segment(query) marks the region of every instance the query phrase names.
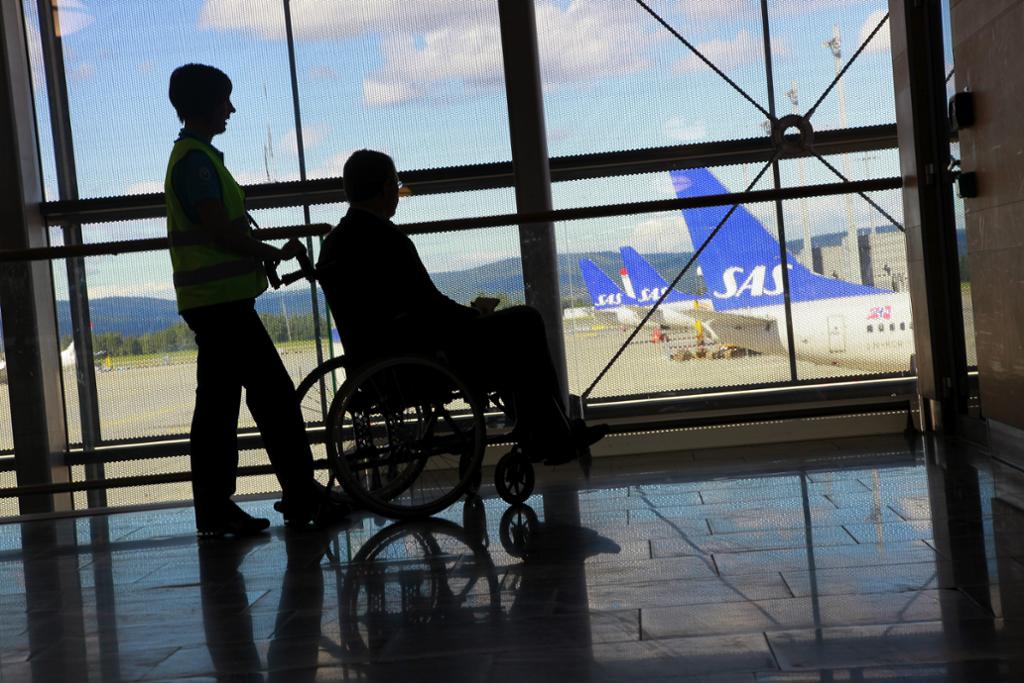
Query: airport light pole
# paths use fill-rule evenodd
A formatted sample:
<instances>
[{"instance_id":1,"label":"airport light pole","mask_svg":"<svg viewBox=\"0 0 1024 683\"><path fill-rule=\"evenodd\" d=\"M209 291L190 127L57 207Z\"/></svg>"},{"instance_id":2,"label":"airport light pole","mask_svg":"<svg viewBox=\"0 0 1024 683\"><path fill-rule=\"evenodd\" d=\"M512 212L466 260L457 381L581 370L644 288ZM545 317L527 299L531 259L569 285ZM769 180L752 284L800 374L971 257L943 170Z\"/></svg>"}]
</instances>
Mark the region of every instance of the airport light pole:
<instances>
[{"instance_id":1,"label":"airport light pole","mask_svg":"<svg viewBox=\"0 0 1024 683\"><path fill-rule=\"evenodd\" d=\"M845 208L847 223L847 262L851 270L848 274L848 280L858 284L862 283L858 234L854 213L852 196L848 193L845 198ZM834 58L840 129L846 129L848 125L844 82L841 76L842 66L842 49L840 28L836 23L833 28L833 34L830 40L825 41L823 45L831 50ZM844 177L850 177L848 160L846 154L841 154L841 166Z\"/></svg>"},{"instance_id":2,"label":"airport light pole","mask_svg":"<svg viewBox=\"0 0 1024 683\"><path fill-rule=\"evenodd\" d=\"M803 197L801 201L802 224L803 232L803 248L802 257L803 265L809 269L813 270L813 263L812 242L810 230L809 211L807 198ZM793 114L799 115L799 101L797 85L795 81L791 81L791 89L785 93L793 105ZM800 185L806 186L805 158L801 155L798 159L798 169Z\"/></svg>"}]
</instances>

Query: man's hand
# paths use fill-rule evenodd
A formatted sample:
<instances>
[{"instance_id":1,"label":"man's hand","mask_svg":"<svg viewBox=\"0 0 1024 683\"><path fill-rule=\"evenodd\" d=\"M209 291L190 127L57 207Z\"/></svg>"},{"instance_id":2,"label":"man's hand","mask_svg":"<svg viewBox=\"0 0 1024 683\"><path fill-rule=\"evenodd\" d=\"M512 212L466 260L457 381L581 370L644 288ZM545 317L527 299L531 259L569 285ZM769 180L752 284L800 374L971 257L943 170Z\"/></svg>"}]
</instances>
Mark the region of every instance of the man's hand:
<instances>
[{"instance_id":1,"label":"man's hand","mask_svg":"<svg viewBox=\"0 0 1024 683\"><path fill-rule=\"evenodd\" d=\"M279 250L280 254L280 260L288 260L306 252L305 246L296 238L292 238Z\"/></svg>"},{"instance_id":2,"label":"man's hand","mask_svg":"<svg viewBox=\"0 0 1024 683\"><path fill-rule=\"evenodd\" d=\"M478 297L470 303L470 306L480 312L481 314L486 315L494 312L495 309L500 302L500 299L491 297Z\"/></svg>"}]
</instances>

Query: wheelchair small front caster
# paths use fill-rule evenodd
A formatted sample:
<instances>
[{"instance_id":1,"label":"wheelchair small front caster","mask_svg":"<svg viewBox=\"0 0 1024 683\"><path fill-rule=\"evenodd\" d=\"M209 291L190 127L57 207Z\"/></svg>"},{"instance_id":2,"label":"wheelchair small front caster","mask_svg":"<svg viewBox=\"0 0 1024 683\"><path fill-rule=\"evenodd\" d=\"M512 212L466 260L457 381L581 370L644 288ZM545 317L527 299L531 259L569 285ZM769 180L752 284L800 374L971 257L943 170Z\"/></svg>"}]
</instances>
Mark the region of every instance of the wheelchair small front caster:
<instances>
[{"instance_id":1,"label":"wheelchair small front caster","mask_svg":"<svg viewBox=\"0 0 1024 683\"><path fill-rule=\"evenodd\" d=\"M495 487L500 497L511 505L517 505L526 501L532 493L535 485L535 475L533 465L527 459L520 449L515 448L500 459L495 468Z\"/></svg>"},{"instance_id":2,"label":"wheelchair small front caster","mask_svg":"<svg viewBox=\"0 0 1024 683\"><path fill-rule=\"evenodd\" d=\"M499 536L502 546L511 556L519 558L525 557L530 550L531 541L539 531L539 522L536 512L528 505L511 505L502 516L499 525Z\"/></svg>"}]
</instances>

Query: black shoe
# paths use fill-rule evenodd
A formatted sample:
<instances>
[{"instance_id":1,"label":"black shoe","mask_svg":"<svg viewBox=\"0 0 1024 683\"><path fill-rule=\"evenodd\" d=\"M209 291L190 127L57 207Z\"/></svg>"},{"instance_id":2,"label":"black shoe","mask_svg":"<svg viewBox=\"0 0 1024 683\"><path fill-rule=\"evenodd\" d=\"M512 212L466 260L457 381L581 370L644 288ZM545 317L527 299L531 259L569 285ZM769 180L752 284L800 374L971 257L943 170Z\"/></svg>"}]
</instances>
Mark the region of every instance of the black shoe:
<instances>
[{"instance_id":1,"label":"black shoe","mask_svg":"<svg viewBox=\"0 0 1024 683\"><path fill-rule=\"evenodd\" d=\"M307 500L294 505L283 500L274 503L274 509L284 515L284 522L287 527L295 529L314 528L318 529L335 525L346 520L353 510L353 506L338 492L327 488L314 480L312 493Z\"/></svg>"},{"instance_id":2,"label":"black shoe","mask_svg":"<svg viewBox=\"0 0 1024 683\"><path fill-rule=\"evenodd\" d=\"M197 536L202 539L221 538L228 535L236 537L246 537L258 535L265 531L270 525L270 521L264 518L252 517L239 508L237 513L232 513L230 518L211 525L203 525L197 529Z\"/></svg>"},{"instance_id":3,"label":"black shoe","mask_svg":"<svg viewBox=\"0 0 1024 683\"><path fill-rule=\"evenodd\" d=\"M551 455L543 459L545 465L553 466L567 463L575 460L579 461L585 475L589 476L591 457L590 446L599 441L609 432L608 424L588 425L581 419L571 420L570 429L570 444L553 447L550 451Z\"/></svg>"},{"instance_id":4,"label":"black shoe","mask_svg":"<svg viewBox=\"0 0 1024 683\"><path fill-rule=\"evenodd\" d=\"M610 429L609 425L604 423L593 425L588 425L581 419L573 419L571 425L572 437L574 442L579 450L589 449L589 447L596 443L609 433Z\"/></svg>"}]
</instances>

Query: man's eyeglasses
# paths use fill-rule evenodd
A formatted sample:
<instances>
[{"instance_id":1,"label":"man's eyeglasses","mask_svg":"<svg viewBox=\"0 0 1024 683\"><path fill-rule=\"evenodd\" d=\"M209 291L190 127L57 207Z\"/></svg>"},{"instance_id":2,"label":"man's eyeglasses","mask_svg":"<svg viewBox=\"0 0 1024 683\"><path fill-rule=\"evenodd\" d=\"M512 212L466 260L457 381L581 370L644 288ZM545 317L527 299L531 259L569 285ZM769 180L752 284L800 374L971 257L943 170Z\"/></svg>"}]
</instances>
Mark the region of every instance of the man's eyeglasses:
<instances>
[{"instance_id":1,"label":"man's eyeglasses","mask_svg":"<svg viewBox=\"0 0 1024 683\"><path fill-rule=\"evenodd\" d=\"M406 197L412 194L411 188L405 186L401 179L396 178L396 182L398 191L400 197Z\"/></svg>"}]
</instances>

